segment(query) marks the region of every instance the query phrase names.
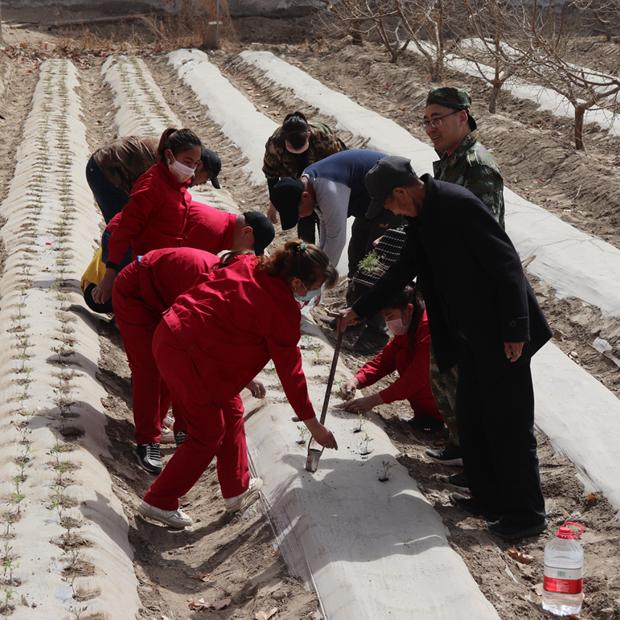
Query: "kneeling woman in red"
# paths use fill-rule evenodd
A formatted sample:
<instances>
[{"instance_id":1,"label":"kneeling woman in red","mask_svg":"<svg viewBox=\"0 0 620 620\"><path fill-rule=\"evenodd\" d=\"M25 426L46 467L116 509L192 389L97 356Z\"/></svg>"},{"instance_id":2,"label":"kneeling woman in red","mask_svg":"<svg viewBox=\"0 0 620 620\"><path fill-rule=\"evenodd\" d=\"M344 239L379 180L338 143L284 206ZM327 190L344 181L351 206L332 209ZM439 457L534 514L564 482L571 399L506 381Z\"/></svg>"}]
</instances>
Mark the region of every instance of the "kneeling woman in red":
<instances>
[{"instance_id":1,"label":"kneeling woman in red","mask_svg":"<svg viewBox=\"0 0 620 620\"><path fill-rule=\"evenodd\" d=\"M122 337L131 372L132 384L132 406L134 417L137 460L148 473L158 474L161 470L160 442L162 423L170 404L170 397L167 389L159 374L152 352L152 338L163 312L169 308L178 296L190 290L220 259L214 254L191 248L166 248L149 252L130 263L115 279L113 295L116 322ZM186 431L183 420L182 406L175 402L175 420L174 431L177 444L182 443L181 439Z\"/></svg>"},{"instance_id":2,"label":"kneeling woman in red","mask_svg":"<svg viewBox=\"0 0 620 620\"><path fill-rule=\"evenodd\" d=\"M224 268L215 271L212 279L201 283L177 299L165 314L153 337L153 351L158 368L173 397L182 403L186 419L188 436L147 492L139 509L140 513L170 526L182 528L192 523L191 518L178 509L179 499L192 488L213 459L217 456L217 474L227 511L235 511L244 508L257 498L263 481L249 477L242 402L239 393L262 369L269 360L273 361L286 395L298 418L304 422L316 441L327 448L337 448L333 434L317 420L309 397L298 343L300 336L300 302L318 294L322 285L332 286L338 275L323 251L299 241L291 241L268 258L244 255L237 258Z\"/></svg>"},{"instance_id":3,"label":"kneeling woman in red","mask_svg":"<svg viewBox=\"0 0 620 620\"><path fill-rule=\"evenodd\" d=\"M416 298L413 289L408 287L393 298L385 301L382 315L394 337L376 357L364 365L356 374L354 379L344 387L345 397L351 398L357 389L370 386L396 370L401 376L386 388L371 395L351 400L344 404L345 410L362 413L378 405L407 399L415 413L410 423L418 430L435 432L443 428L443 421L432 392L430 378L430 334L426 312L421 304Z\"/></svg>"}]
</instances>

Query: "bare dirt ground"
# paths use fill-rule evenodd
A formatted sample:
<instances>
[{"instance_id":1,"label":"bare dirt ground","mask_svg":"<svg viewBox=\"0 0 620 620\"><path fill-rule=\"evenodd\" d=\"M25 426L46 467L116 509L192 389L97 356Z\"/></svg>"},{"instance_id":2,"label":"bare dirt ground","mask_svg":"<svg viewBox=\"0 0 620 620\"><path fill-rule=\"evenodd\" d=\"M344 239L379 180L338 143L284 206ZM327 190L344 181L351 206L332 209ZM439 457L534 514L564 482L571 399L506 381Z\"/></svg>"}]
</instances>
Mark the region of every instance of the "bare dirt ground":
<instances>
[{"instance_id":1,"label":"bare dirt ground","mask_svg":"<svg viewBox=\"0 0 620 620\"><path fill-rule=\"evenodd\" d=\"M99 320L102 351L99 375L109 394L105 402L111 457L107 463L130 522L130 533L144 618L253 618L257 612L278 608L278 619L311 618L317 609L316 599L287 569L274 546L270 526L258 505L231 521L225 517L212 467L183 502L198 522L189 532L172 533L135 517L135 508L151 479L135 465L133 453L129 374L117 332L104 320ZM620 247L618 156L620 141L609 139L596 130L588 130L586 157L571 150L569 124L537 111L532 105L504 97L501 113L491 118L480 103L476 108L483 142L492 148L511 187L572 223ZM428 461L423 450L442 438L416 436L403 420L411 415L404 406L392 405L378 409L388 432L402 454L401 460L444 519L454 545L483 591L505 620L545 618L538 601L544 538L518 545L518 551L534 559L529 565L510 558L508 546L487 535L483 522L465 517L448 504L448 488L437 476L453 472ZM374 46L358 47L321 41L309 44L279 45L271 49L328 84L406 127L420 139L427 139L419 128L420 104L430 86L413 56L399 67L386 62L385 55ZM620 530L615 514L605 499L583 486L575 468L540 435L541 472L550 520L548 534L568 517L585 523L589 530L584 539L587 560L584 620L620 619ZM167 100L184 122L221 154L223 163L222 183L244 209L266 208L266 193L248 186L242 169L243 157L210 120L189 89L178 80L161 56L145 58ZM591 340L599 333L618 345L618 322L604 322L596 312L575 300L557 301L548 287L534 283L562 348L619 395L619 371L590 347ZM111 94L99 77L101 56L112 49L98 44L96 55L80 55L67 41L67 33L55 37L35 32L40 55L70 52L80 70L91 147L114 137ZM3 197L13 169L13 158L36 79L37 57L21 53L19 58L0 58L0 77L8 61L13 75L11 105L2 97L4 139L0 147L0 191ZM235 65L236 44L212 57L225 73L266 114L278 122L293 108L308 110L288 93L279 93ZM280 20L248 20L239 35L242 41L280 42L292 40ZM452 74L448 79L468 87L478 102L485 96L484 86L472 79ZM343 304L337 291L328 296L316 318L320 322ZM361 355L345 355L346 363L354 370L365 360ZM306 32L303 20L294 23L293 34L301 40ZM536 174L532 175L531 150L536 149ZM13 53L19 52L20 32Z\"/></svg>"}]
</instances>

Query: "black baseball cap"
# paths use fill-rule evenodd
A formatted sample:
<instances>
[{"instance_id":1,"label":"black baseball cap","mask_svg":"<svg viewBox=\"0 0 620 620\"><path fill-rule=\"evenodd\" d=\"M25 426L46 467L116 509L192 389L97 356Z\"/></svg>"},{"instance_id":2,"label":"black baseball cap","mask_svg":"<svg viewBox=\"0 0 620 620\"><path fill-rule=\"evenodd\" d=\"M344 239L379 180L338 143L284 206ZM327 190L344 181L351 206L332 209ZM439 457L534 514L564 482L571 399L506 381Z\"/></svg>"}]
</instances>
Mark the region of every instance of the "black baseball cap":
<instances>
[{"instance_id":1,"label":"black baseball cap","mask_svg":"<svg viewBox=\"0 0 620 620\"><path fill-rule=\"evenodd\" d=\"M426 105L436 104L445 107L456 110L466 110L468 117L468 122L469 126L472 131L477 128L477 124L470 112L471 98L468 92L462 89L451 87L439 87L429 91L427 96Z\"/></svg>"},{"instance_id":2,"label":"black baseball cap","mask_svg":"<svg viewBox=\"0 0 620 620\"><path fill-rule=\"evenodd\" d=\"M270 193L270 199L280 216L281 227L284 231L293 228L297 223L299 219L299 208L304 187L303 183L298 179L290 177L284 177L279 180L272 189Z\"/></svg>"},{"instance_id":3,"label":"black baseball cap","mask_svg":"<svg viewBox=\"0 0 620 620\"><path fill-rule=\"evenodd\" d=\"M204 147L203 146L201 154L201 160L204 168L210 172L210 179L212 184L216 189L220 189L220 184L217 178L222 168L221 160L217 153Z\"/></svg>"},{"instance_id":4,"label":"black baseball cap","mask_svg":"<svg viewBox=\"0 0 620 620\"><path fill-rule=\"evenodd\" d=\"M253 229L254 239L254 251L256 255L263 255L266 247L268 247L275 237L275 230L273 225L263 213L256 211L250 211L242 214L247 225Z\"/></svg>"},{"instance_id":5,"label":"black baseball cap","mask_svg":"<svg viewBox=\"0 0 620 620\"><path fill-rule=\"evenodd\" d=\"M416 173L412 169L410 160L406 158L398 156L387 156L377 162L373 168L369 170L365 177L365 184L371 200L366 215L367 219L374 219L380 215L384 207L385 200L395 187L409 186L417 177Z\"/></svg>"}]
</instances>

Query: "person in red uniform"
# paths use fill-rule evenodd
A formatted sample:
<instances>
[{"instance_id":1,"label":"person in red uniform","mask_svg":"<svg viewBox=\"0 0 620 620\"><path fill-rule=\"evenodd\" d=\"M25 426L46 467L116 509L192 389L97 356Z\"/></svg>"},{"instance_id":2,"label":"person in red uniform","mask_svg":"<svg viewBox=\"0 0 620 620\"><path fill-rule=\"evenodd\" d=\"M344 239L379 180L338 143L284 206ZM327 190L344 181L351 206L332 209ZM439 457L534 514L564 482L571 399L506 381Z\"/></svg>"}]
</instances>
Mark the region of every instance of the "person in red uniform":
<instances>
[{"instance_id":1,"label":"person in red uniform","mask_svg":"<svg viewBox=\"0 0 620 620\"><path fill-rule=\"evenodd\" d=\"M192 200L189 206L186 224L180 245L218 254L226 250L235 251L252 251L261 256L275 237L275 229L270 220L261 212L251 211L240 214L226 212L209 205ZM119 224L121 216L120 212L110 220L103 233L97 260L104 262L95 273L100 278L105 272L105 266L108 256L109 241ZM101 313L114 313L112 299L101 305L94 302L92 296L93 291L99 282L91 279L83 282L84 299L91 310ZM134 258L130 249L120 264L121 272Z\"/></svg>"},{"instance_id":2,"label":"person in red uniform","mask_svg":"<svg viewBox=\"0 0 620 620\"><path fill-rule=\"evenodd\" d=\"M353 380L344 387L344 396L349 399L343 406L345 410L361 413L368 411L376 406L400 400L408 400L414 412L414 416L409 423L417 430L436 432L442 429L444 424L432 392L430 378L430 335L426 311L416 297L413 289L408 287L386 301L381 312L389 329L395 336L376 357L364 365L356 374ZM352 399L356 389L368 387L397 370L400 377L386 388L368 396Z\"/></svg>"},{"instance_id":3,"label":"person in red uniform","mask_svg":"<svg viewBox=\"0 0 620 620\"><path fill-rule=\"evenodd\" d=\"M191 288L200 278L205 276L220 259L216 255L191 248L167 248L152 251L130 263L115 280L112 299L116 313L116 319L131 370L132 404L134 419L137 460L148 473L158 474L161 470L160 442L162 425L170 404L169 392L158 372L152 352L152 337L164 311L171 305L177 297ZM175 403L174 438L179 444L185 431L181 407Z\"/></svg>"},{"instance_id":4,"label":"person in red uniform","mask_svg":"<svg viewBox=\"0 0 620 620\"><path fill-rule=\"evenodd\" d=\"M153 338L153 352L159 370L173 397L182 403L186 419L188 436L150 487L139 507L139 513L172 527L182 528L192 524L191 518L178 508L180 498L192 488L216 455L217 459L217 474L227 511L239 511L255 501L263 481L249 476L243 417L243 406L239 393L272 359L288 400L299 419L303 421L316 441L327 448L337 448L335 436L317 420L309 397L298 343L300 336L300 303L317 295L322 286L332 287L338 275L324 253L315 246L294 239L267 258L244 255L236 258L224 268L215 270L211 280L204 280L177 300L163 316Z\"/></svg>"},{"instance_id":5,"label":"person in red uniform","mask_svg":"<svg viewBox=\"0 0 620 620\"><path fill-rule=\"evenodd\" d=\"M178 247L181 235L185 225L191 196L187 188L201 159L202 145L200 140L192 130L169 128L162 133L158 148L159 161L148 169L134 184L128 201L121 212L118 225L109 243L106 271L102 280L92 293L93 300L98 304L103 304L111 297L113 283L120 269L128 248L132 250L134 256L142 255L151 250L167 247Z\"/></svg>"}]
</instances>

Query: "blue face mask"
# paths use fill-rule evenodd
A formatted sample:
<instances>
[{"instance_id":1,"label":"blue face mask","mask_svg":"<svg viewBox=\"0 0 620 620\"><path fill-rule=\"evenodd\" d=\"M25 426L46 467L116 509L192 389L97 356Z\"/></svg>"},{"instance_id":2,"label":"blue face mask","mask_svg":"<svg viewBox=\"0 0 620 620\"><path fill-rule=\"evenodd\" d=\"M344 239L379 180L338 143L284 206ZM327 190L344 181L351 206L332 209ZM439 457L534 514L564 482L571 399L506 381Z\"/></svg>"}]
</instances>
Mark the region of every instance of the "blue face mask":
<instances>
[{"instance_id":1,"label":"blue face mask","mask_svg":"<svg viewBox=\"0 0 620 620\"><path fill-rule=\"evenodd\" d=\"M308 302L319 295L321 292L321 287L309 290L303 295L299 295L295 292L294 295L297 301L302 302Z\"/></svg>"}]
</instances>

